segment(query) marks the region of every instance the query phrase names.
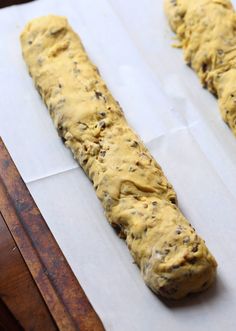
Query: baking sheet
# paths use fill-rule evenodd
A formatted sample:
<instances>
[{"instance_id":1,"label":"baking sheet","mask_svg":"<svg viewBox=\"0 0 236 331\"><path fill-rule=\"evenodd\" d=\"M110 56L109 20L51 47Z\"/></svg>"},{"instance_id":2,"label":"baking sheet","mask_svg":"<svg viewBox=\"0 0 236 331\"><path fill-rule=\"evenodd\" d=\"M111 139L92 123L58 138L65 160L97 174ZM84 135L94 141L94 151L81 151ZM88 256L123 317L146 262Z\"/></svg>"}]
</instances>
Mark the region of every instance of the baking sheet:
<instances>
[{"instance_id":1,"label":"baking sheet","mask_svg":"<svg viewBox=\"0 0 236 331\"><path fill-rule=\"evenodd\" d=\"M49 0L39 0L32 3L0 10L0 84L1 88L0 109L0 133L49 226L93 305L108 331L116 331L197 330L235 330L236 283L234 273L236 265L236 247L235 243L236 223L236 139L220 118L215 98L202 89L195 74L184 65L181 51L170 47L172 35L163 13L161 0L128 1L124 0L76 0L63 1ZM217 283L209 290L202 294L188 298L182 302L169 305L161 301L145 286L124 242L118 238L105 219L100 203L97 199L91 184L58 137L48 113L32 83L22 59L18 36L29 19L50 13L67 16L72 26L80 35L91 58L95 62L113 94L120 103L130 124L139 134L161 166L177 191L180 207L213 252L219 264Z\"/></svg>"}]
</instances>

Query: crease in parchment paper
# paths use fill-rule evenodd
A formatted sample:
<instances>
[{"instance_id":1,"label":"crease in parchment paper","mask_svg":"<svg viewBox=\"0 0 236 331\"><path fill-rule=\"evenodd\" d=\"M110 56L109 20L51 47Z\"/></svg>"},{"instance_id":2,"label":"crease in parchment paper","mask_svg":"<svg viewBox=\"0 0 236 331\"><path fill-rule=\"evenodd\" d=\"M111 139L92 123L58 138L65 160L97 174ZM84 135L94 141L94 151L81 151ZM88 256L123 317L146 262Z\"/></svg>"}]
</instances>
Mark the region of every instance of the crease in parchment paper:
<instances>
[{"instance_id":1,"label":"crease in parchment paper","mask_svg":"<svg viewBox=\"0 0 236 331\"><path fill-rule=\"evenodd\" d=\"M35 178L35 179L33 178L27 181L24 182L28 185L38 181L44 180L50 177L54 177L53 176L65 174L65 173L79 168L79 165L74 166L76 167L71 167L67 169L63 169L62 171L58 172L54 172L43 176L39 178Z\"/></svg>"}]
</instances>

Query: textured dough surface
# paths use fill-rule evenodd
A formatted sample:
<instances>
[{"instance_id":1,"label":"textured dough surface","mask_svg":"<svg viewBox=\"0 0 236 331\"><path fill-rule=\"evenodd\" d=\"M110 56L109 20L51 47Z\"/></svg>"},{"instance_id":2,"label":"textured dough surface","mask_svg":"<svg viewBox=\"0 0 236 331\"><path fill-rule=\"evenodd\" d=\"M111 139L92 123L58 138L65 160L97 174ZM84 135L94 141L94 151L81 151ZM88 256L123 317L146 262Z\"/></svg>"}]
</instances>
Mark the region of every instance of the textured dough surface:
<instances>
[{"instance_id":1,"label":"textured dough surface","mask_svg":"<svg viewBox=\"0 0 236 331\"><path fill-rule=\"evenodd\" d=\"M204 87L205 87L218 97L220 110L222 118L229 126L236 136L236 40L236 15L234 10L230 1L226 0L165 0L165 10L171 26L176 33L183 49L185 60L197 73Z\"/></svg>"},{"instance_id":2,"label":"textured dough surface","mask_svg":"<svg viewBox=\"0 0 236 331\"><path fill-rule=\"evenodd\" d=\"M71 150L81 166L92 182L109 221L126 241L135 262L140 268L145 282L154 292L169 298L180 298L191 292L202 291L211 284L215 276L216 264L215 260L208 250L205 244L181 213L176 204L176 195L171 185L165 177L160 167L134 132L128 125L122 110L107 88L97 69L90 61L83 47L79 38L72 30L65 18L54 16L48 16L33 20L26 27L21 36L21 40L24 57L37 88L49 110L59 134Z\"/></svg>"}]
</instances>

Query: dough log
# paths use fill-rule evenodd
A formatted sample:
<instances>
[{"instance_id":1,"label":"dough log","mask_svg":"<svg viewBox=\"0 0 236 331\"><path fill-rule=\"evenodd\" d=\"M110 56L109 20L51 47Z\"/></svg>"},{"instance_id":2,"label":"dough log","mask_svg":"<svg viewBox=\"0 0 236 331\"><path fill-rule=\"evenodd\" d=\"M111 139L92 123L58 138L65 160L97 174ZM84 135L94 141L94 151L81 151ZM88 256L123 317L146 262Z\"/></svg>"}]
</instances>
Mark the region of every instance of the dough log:
<instances>
[{"instance_id":1,"label":"dough log","mask_svg":"<svg viewBox=\"0 0 236 331\"><path fill-rule=\"evenodd\" d=\"M128 125L122 110L109 91L96 68L89 59L78 36L73 31L64 17L48 16L33 20L25 28L21 36L23 55L36 86L48 109L60 136L71 150L85 172L92 182L110 223L126 241L134 260L141 270L145 283L155 292L164 297L178 299L190 293L204 290L213 282L216 269L216 263L214 258L208 250L205 244L181 213L176 204L176 195L171 185L165 177L160 167L134 132Z\"/></svg>"},{"instance_id":2,"label":"dough log","mask_svg":"<svg viewBox=\"0 0 236 331\"><path fill-rule=\"evenodd\" d=\"M229 126L236 136L236 38L236 14L230 1L226 0L165 0L165 11L171 26L173 30L177 35L184 52L185 61L196 71L204 87L217 96L219 101L219 106L222 118Z\"/></svg>"}]
</instances>

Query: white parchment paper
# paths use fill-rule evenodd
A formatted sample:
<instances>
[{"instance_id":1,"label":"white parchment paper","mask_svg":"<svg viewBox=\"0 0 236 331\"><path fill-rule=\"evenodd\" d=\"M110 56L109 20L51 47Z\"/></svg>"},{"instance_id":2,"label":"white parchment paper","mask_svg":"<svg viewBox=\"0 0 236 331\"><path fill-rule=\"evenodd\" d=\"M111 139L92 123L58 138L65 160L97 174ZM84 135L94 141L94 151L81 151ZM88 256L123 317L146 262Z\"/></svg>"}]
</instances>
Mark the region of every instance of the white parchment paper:
<instances>
[{"instance_id":1,"label":"white parchment paper","mask_svg":"<svg viewBox=\"0 0 236 331\"><path fill-rule=\"evenodd\" d=\"M108 331L139 331L174 330L178 331L227 330L236 330L236 284L235 280L236 254L236 139L220 118L216 99L201 87L197 77L183 62L182 51L171 48L172 34L163 13L162 0L71 0L67 1L39 0L32 3L7 8L0 11L0 133L49 226L85 291ZM134 265L124 242L118 238L105 219L102 209L91 184L58 137L48 113L32 83L21 55L19 35L27 21L35 17L51 13L67 16L74 30L79 33L92 60L98 67L113 94L120 103L131 126L137 131L176 189L181 209L207 243L219 263L217 282L210 290L202 294L188 298L180 303L166 304L156 297L143 283L138 268Z\"/></svg>"}]
</instances>

